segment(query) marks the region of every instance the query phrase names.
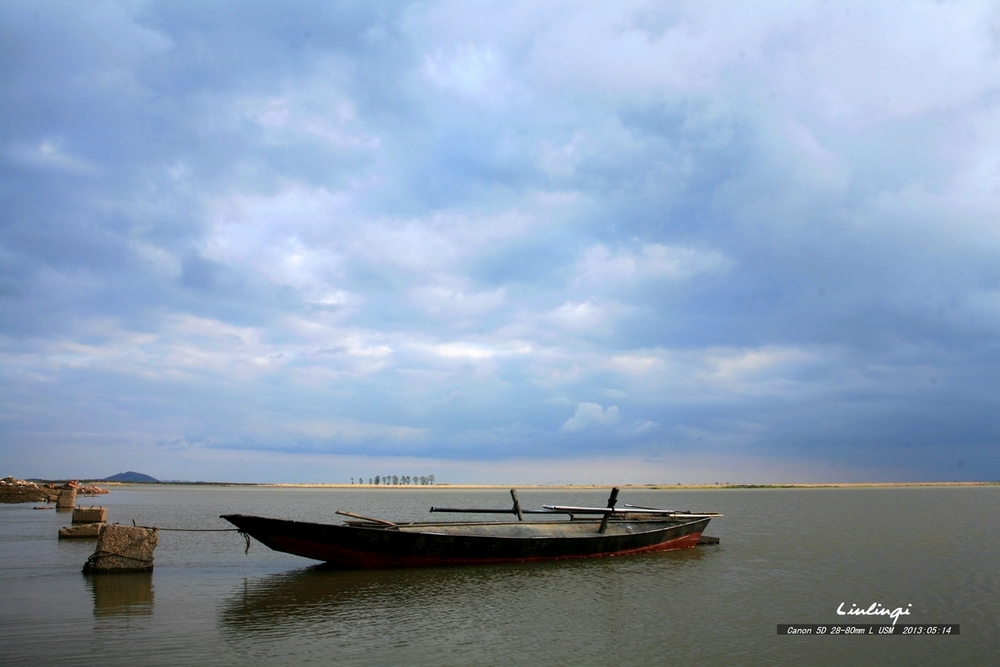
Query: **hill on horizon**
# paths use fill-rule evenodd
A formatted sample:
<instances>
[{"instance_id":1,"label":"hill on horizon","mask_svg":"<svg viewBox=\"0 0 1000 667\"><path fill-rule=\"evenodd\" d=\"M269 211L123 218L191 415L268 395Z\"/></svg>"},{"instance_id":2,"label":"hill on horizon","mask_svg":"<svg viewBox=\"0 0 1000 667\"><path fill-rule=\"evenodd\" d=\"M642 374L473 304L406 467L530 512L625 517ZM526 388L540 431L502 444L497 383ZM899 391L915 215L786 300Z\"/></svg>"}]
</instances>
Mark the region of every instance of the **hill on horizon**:
<instances>
[{"instance_id":1,"label":"hill on horizon","mask_svg":"<svg viewBox=\"0 0 1000 667\"><path fill-rule=\"evenodd\" d=\"M111 482L143 482L156 483L160 481L146 474L131 471L128 471L105 478L100 481Z\"/></svg>"}]
</instances>

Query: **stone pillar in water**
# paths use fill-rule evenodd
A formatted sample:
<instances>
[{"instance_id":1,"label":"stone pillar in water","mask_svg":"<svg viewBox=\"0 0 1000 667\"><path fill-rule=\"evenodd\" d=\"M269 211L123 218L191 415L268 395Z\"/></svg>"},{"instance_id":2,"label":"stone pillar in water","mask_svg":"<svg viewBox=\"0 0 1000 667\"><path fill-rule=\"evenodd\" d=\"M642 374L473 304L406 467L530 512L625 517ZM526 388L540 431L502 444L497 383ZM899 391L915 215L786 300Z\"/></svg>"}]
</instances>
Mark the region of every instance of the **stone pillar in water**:
<instances>
[{"instance_id":1,"label":"stone pillar in water","mask_svg":"<svg viewBox=\"0 0 1000 667\"><path fill-rule=\"evenodd\" d=\"M77 491L75 488L62 488L59 492L56 503L57 509L72 509L75 507Z\"/></svg>"},{"instance_id":2,"label":"stone pillar in water","mask_svg":"<svg viewBox=\"0 0 1000 667\"><path fill-rule=\"evenodd\" d=\"M68 538L99 538L101 530L107 521L107 508L101 507L94 507L86 508L74 507L72 517L72 526L59 529L59 539Z\"/></svg>"},{"instance_id":3,"label":"stone pillar in water","mask_svg":"<svg viewBox=\"0 0 1000 667\"><path fill-rule=\"evenodd\" d=\"M152 571L153 567L153 553L158 541L158 532L156 528L134 527L113 524L102 527L95 552L86 562L83 569L85 573Z\"/></svg>"},{"instance_id":4,"label":"stone pillar in water","mask_svg":"<svg viewBox=\"0 0 1000 667\"><path fill-rule=\"evenodd\" d=\"M92 524L97 523L102 524L107 522L107 508L101 507L94 507L84 508L76 507L73 512L72 519L72 524Z\"/></svg>"}]
</instances>

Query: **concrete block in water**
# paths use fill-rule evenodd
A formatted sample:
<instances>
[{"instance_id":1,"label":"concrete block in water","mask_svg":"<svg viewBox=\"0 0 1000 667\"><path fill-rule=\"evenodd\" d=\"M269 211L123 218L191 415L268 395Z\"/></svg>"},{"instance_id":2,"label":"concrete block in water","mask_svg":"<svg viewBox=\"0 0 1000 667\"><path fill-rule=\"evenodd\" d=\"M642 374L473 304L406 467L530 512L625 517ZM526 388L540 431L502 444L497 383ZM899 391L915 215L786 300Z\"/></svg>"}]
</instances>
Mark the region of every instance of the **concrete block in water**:
<instances>
[{"instance_id":1,"label":"concrete block in water","mask_svg":"<svg viewBox=\"0 0 1000 667\"><path fill-rule=\"evenodd\" d=\"M71 509L75 507L77 490L74 488L62 488L59 492L56 502L57 509Z\"/></svg>"},{"instance_id":2,"label":"concrete block in water","mask_svg":"<svg viewBox=\"0 0 1000 667\"><path fill-rule=\"evenodd\" d=\"M105 524L101 531L95 552L86 562L83 569L85 573L150 571L153 569L153 553L158 541L158 533L157 528L133 527L116 524Z\"/></svg>"},{"instance_id":3,"label":"concrete block in water","mask_svg":"<svg viewBox=\"0 0 1000 667\"><path fill-rule=\"evenodd\" d=\"M101 507L82 508L78 507L73 509L72 524L89 524L96 523L98 524L107 522L107 508Z\"/></svg>"},{"instance_id":4,"label":"concrete block in water","mask_svg":"<svg viewBox=\"0 0 1000 667\"><path fill-rule=\"evenodd\" d=\"M104 523L91 523L87 524L76 524L70 527L65 527L60 529L58 535L60 539L71 538L98 538Z\"/></svg>"}]
</instances>

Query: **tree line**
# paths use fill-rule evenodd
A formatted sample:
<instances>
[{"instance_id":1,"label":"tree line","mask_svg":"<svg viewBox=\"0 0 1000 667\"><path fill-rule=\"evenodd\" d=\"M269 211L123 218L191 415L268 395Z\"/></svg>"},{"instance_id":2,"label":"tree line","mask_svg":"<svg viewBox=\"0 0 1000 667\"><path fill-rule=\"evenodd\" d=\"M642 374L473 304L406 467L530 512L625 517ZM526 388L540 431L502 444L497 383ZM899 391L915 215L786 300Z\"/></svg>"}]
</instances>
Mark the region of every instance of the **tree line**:
<instances>
[{"instance_id":1,"label":"tree line","mask_svg":"<svg viewBox=\"0 0 1000 667\"><path fill-rule=\"evenodd\" d=\"M419 476L377 475L373 478L369 477L367 483L370 485L435 485L435 476L432 474L425 476ZM352 476L350 484L365 484L365 477L358 477L356 482Z\"/></svg>"}]
</instances>

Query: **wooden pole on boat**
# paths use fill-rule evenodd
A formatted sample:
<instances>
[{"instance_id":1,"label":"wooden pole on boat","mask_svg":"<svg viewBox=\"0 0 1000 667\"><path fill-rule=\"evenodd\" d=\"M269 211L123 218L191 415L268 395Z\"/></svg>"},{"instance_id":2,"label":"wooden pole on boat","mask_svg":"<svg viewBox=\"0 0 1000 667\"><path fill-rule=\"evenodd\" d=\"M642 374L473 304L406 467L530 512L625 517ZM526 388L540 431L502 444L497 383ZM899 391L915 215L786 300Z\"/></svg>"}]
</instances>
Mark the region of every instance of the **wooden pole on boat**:
<instances>
[{"instance_id":1,"label":"wooden pole on boat","mask_svg":"<svg viewBox=\"0 0 1000 667\"><path fill-rule=\"evenodd\" d=\"M397 524L390 521L376 518L368 517L354 513L345 511L337 510L336 514L350 517L393 527L397 526Z\"/></svg>"},{"instance_id":2,"label":"wooden pole on boat","mask_svg":"<svg viewBox=\"0 0 1000 667\"><path fill-rule=\"evenodd\" d=\"M524 521L524 515L520 505L516 489L510 489L510 493L513 501L513 511L517 516L519 521Z\"/></svg>"},{"instance_id":3,"label":"wooden pole on boat","mask_svg":"<svg viewBox=\"0 0 1000 667\"><path fill-rule=\"evenodd\" d=\"M611 492L607 505L608 509L614 510L619 492L619 487L614 487ZM603 517L598 532L602 534L605 533L607 528L610 517L613 512L606 512Z\"/></svg>"}]
</instances>

